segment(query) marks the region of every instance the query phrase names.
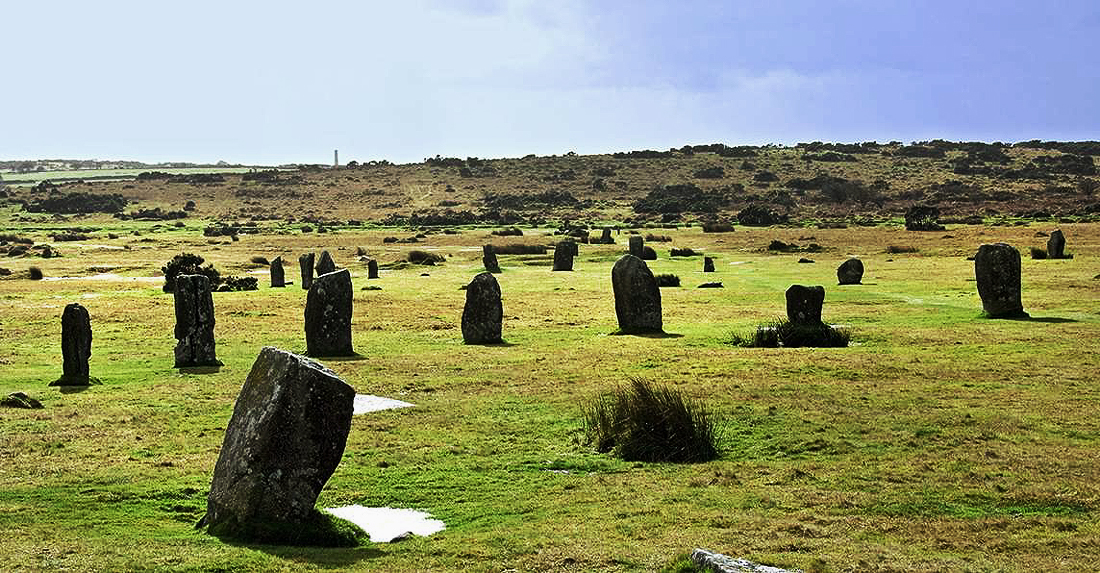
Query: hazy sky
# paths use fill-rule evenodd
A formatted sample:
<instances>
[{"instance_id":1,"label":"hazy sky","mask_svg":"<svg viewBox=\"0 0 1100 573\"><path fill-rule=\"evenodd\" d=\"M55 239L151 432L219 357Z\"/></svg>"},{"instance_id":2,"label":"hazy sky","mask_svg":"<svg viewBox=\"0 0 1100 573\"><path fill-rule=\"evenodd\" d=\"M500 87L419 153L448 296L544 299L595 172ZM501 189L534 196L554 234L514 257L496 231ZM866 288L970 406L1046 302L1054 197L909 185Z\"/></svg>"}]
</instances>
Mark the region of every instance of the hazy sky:
<instances>
[{"instance_id":1,"label":"hazy sky","mask_svg":"<svg viewBox=\"0 0 1100 573\"><path fill-rule=\"evenodd\" d=\"M436 155L493 157L677 147L686 143L762 144L770 142L953 139L959 140L1100 139L1100 3L1095 0L972 1L954 0L569 1L565 0L361 1L186 1L6 1L0 40L5 82L0 91L0 159L52 157L246 163L329 162L338 147L342 161L378 159L406 162Z\"/></svg>"}]
</instances>

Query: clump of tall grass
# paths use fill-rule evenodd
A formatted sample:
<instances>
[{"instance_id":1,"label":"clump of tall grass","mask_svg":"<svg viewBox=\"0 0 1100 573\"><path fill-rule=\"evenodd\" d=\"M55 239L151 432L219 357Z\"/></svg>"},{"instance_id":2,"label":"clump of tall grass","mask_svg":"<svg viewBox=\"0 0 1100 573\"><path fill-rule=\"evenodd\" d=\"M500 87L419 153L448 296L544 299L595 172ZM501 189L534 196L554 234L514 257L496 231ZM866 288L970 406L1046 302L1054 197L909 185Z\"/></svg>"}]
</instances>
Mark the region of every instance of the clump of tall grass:
<instances>
[{"instance_id":1,"label":"clump of tall grass","mask_svg":"<svg viewBox=\"0 0 1100 573\"><path fill-rule=\"evenodd\" d=\"M680 287L680 279L677 275L671 274L659 274L654 277L657 283L658 287Z\"/></svg>"},{"instance_id":2,"label":"clump of tall grass","mask_svg":"<svg viewBox=\"0 0 1100 573\"><path fill-rule=\"evenodd\" d=\"M410 264L433 265L446 261L445 257L439 254L420 250L411 250L408 254L406 259Z\"/></svg>"},{"instance_id":3,"label":"clump of tall grass","mask_svg":"<svg viewBox=\"0 0 1100 573\"><path fill-rule=\"evenodd\" d=\"M850 344L851 333L849 329L830 326L824 323L810 324L792 322L786 319L777 319L768 323L756 327L754 331L748 334L736 333L731 334L728 343L737 346L758 348L799 347L846 347Z\"/></svg>"},{"instance_id":4,"label":"clump of tall grass","mask_svg":"<svg viewBox=\"0 0 1100 573\"><path fill-rule=\"evenodd\" d=\"M890 245L886 247L885 252L889 254L894 254L915 253L919 251L917 247L908 246Z\"/></svg>"},{"instance_id":5,"label":"clump of tall grass","mask_svg":"<svg viewBox=\"0 0 1100 573\"><path fill-rule=\"evenodd\" d=\"M587 442L603 453L611 452L615 456L627 461L666 462L688 463L709 461L718 457L717 443L720 431L715 413L703 403L686 397L679 390L666 386L658 386L641 379L632 379L629 385L599 396L584 410L584 431Z\"/></svg>"}]
</instances>

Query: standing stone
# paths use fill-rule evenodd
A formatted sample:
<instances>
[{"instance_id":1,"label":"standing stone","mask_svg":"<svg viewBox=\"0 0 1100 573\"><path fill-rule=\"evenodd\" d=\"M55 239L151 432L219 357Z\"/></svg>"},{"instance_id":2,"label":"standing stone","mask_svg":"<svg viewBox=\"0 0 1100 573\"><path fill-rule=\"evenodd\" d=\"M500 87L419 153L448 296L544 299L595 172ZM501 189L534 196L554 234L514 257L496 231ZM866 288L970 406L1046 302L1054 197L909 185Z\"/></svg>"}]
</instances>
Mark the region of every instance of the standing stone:
<instances>
[{"instance_id":1,"label":"standing stone","mask_svg":"<svg viewBox=\"0 0 1100 573\"><path fill-rule=\"evenodd\" d=\"M351 327L352 307L352 284L350 273L346 268L341 270L318 276L314 281L307 295L304 319L307 348L307 355L315 357L353 356Z\"/></svg>"},{"instance_id":2,"label":"standing stone","mask_svg":"<svg viewBox=\"0 0 1100 573\"><path fill-rule=\"evenodd\" d=\"M483 265L487 272L494 273L500 273L501 271L494 247L492 244L483 245Z\"/></svg>"},{"instance_id":3,"label":"standing stone","mask_svg":"<svg viewBox=\"0 0 1100 573\"><path fill-rule=\"evenodd\" d=\"M787 316L791 323L817 325L822 323L821 318L822 308L826 290L821 286L814 286L810 287L799 285L792 285L785 292Z\"/></svg>"},{"instance_id":4,"label":"standing stone","mask_svg":"<svg viewBox=\"0 0 1100 573\"><path fill-rule=\"evenodd\" d=\"M318 258L315 268L318 276L330 273L336 271L336 266L331 256L327 250L323 250Z\"/></svg>"},{"instance_id":5,"label":"standing stone","mask_svg":"<svg viewBox=\"0 0 1100 573\"><path fill-rule=\"evenodd\" d=\"M861 284L861 280L864 273L864 266L861 260L857 258L850 258L842 263L837 269L838 284L842 285Z\"/></svg>"},{"instance_id":6,"label":"standing stone","mask_svg":"<svg viewBox=\"0 0 1100 573\"><path fill-rule=\"evenodd\" d=\"M628 254L620 258L612 268L612 284L614 293L616 313L620 331L629 334L663 332L661 304L661 295L656 279L644 261L637 257Z\"/></svg>"},{"instance_id":7,"label":"standing stone","mask_svg":"<svg viewBox=\"0 0 1100 573\"><path fill-rule=\"evenodd\" d=\"M560 241L555 247L554 254L553 271L573 271L573 258L578 252L577 244L573 241Z\"/></svg>"},{"instance_id":8,"label":"standing stone","mask_svg":"<svg viewBox=\"0 0 1100 573\"><path fill-rule=\"evenodd\" d=\"M612 230L609 226L602 229L602 233L600 241L603 244L614 244L615 242L612 236Z\"/></svg>"},{"instance_id":9,"label":"standing stone","mask_svg":"<svg viewBox=\"0 0 1100 573\"><path fill-rule=\"evenodd\" d=\"M378 270L378 264L377 260L373 259L369 259L367 262L368 272L368 279L379 279Z\"/></svg>"},{"instance_id":10,"label":"standing stone","mask_svg":"<svg viewBox=\"0 0 1100 573\"><path fill-rule=\"evenodd\" d=\"M318 495L340 462L350 430L355 391L332 371L309 359L273 347L265 347L260 352L238 395L215 467L208 497L206 513L200 522L212 535L271 542L265 534L274 531L293 531L310 520Z\"/></svg>"},{"instance_id":11,"label":"standing stone","mask_svg":"<svg viewBox=\"0 0 1100 573\"><path fill-rule=\"evenodd\" d=\"M214 334L215 318L209 278L203 275L181 275L177 277L174 292L175 318L175 336L178 341L174 351L176 368L211 366L220 366L222 363L216 359Z\"/></svg>"},{"instance_id":12,"label":"standing stone","mask_svg":"<svg viewBox=\"0 0 1100 573\"><path fill-rule=\"evenodd\" d=\"M1064 250L1066 243L1063 232L1059 229L1052 232L1048 238L1047 247L1047 257L1050 259L1059 259L1066 258Z\"/></svg>"},{"instance_id":13,"label":"standing stone","mask_svg":"<svg viewBox=\"0 0 1100 573\"><path fill-rule=\"evenodd\" d=\"M285 286L285 277L282 259L280 255L270 262L270 270L271 288L281 288Z\"/></svg>"},{"instance_id":14,"label":"standing stone","mask_svg":"<svg viewBox=\"0 0 1100 573\"><path fill-rule=\"evenodd\" d=\"M1021 258L1018 250L1010 245L1003 243L982 244L974 258L977 287L986 314L991 318L1003 318L1026 317L1029 315L1023 309L1021 299Z\"/></svg>"},{"instance_id":15,"label":"standing stone","mask_svg":"<svg viewBox=\"0 0 1100 573\"><path fill-rule=\"evenodd\" d=\"M463 339L466 344L489 344L502 342L502 326L503 314L501 298L501 292L498 282L490 272L484 272L475 276L466 289L466 300L461 319L461 326Z\"/></svg>"},{"instance_id":16,"label":"standing stone","mask_svg":"<svg viewBox=\"0 0 1100 573\"><path fill-rule=\"evenodd\" d=\"M62 315L62 331L63 375L57 380L51 383L50 386L82 385L88 385L96 381L89 376L89 360L91 353L92 334L89 314L85 307L76 303L66 305Z\"/></svg>"},{"instance_id":17,"label":"standing stone","mask_svg":"<svg viewBox=\"0 0 1100 573\"><path fill-rule=\"evenodd\" d=\"M715 272L714 261L712 257L704 257L704 261L703 272Z\"/></svg>"},{"instance_id":18,"label":"standing stone","mask_svg":"<svg viewBox=\"0 0 1100 573\"><path fill-rule=\"evenodd\" d=\"M306 290L310 289L313 281L314 271L314 263L315 257L314 253L310 252L299 256L300 271L302 288Z\"/></svg>"},{"instance_id":19,"label":"standing stone","mask_svg":"<svg viewBox=\"0 0 1100 573\"><path fill-rule=\"evenodd\" d=\"M642 236L638 235L631 235L628 240L629 250L629 254L640 259L643 259L642 253L644 245L644 240Z\"/></svg>"}]
</instances>

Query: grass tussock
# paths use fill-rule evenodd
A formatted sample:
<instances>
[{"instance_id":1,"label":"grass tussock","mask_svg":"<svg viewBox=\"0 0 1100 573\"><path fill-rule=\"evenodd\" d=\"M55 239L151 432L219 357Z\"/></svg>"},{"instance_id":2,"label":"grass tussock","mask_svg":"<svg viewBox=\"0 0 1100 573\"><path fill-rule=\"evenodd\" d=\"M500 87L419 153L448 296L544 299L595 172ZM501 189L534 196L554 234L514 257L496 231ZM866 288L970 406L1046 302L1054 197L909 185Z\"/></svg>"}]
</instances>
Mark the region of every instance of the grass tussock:
<instances>
[{"instance_id":1,"label":"grass tussock","mask_svg":"<svg viewBox=\"0 0 1100 573\"><path fill-rule=\"evenodd\" d=\"M599 396L584 412L584 429L586 441L602 453L611 452L614 456L628 461L693 463L709 461L718 458L717 446L719 431L716 416L704 403L685 397L679 390L666 386L659 386L642 379L633 379L629 385Z\"/></svg>"},{"instance_id":2,"label":"grass tussock","mask_svg":"<svg viewBox=\"0 0 1100 573\"><path fill-rule=\"evenodd\" d=\"M408 254L406 260L410 263L424 265L434 265L445 261L446 259L443 255L436 253L432 253L421 250L411 250Z\"/></svg>"},{"instance_id":3,"label":"grass tussock","mask_svg":"<svg viewBox=\"0 0 1100 573\"><path fill-rule=\"evenodd\" d=\"M885 252L888 254L896 254L915 253L919 251L919 249L915 247L911 246L894 245L890 245L886 247Z\"/></svg>"},{"instance_id":4,"label":"grass tussock","mask_svg":"<svg viewBox=\"0 0 1100 573\"><path fill-rule=\"evenodd\" d=\"M670 251L670 257L684 257L697 256L702 254L697 252L690 248L672 248Z\"/></svg>"},{"instance_id":5,"label":"grass tussock","mask_svg":"<svg viewBox=\"0 0 1100 573\"><path fill-rule=\"evenodd\" d=\"M539 255L547 253L547 247L543 245L508 244L498 246L494 245L494 250L497 255Z\"/></svg>"},{"instance_id":6,"label":"grass tussock","mask_svg":"<svg viewBox=\"0 0 1100 573\"><path fill-rule=\"evenodd\" d=\"M681 284L680 278L673 274L659 274L654 277L657 283L658 287L679 287Z\"/></svg>"},{"instance_id":7,"label":"grass tussock","mask_svg":"<svg viewBox=\"0 0 1100 573\"><path fill-rule=\"evenodd\" d=\"M821 348L846 347L850 344L851 333L849 329L834 327L823 323L815 324L801 324L792 322L786 319L778 319L760 326L748 334L735 333L730 336L729 343L736 346L756 348L801 347L817 347Z\"/></svg>"}]
</instances>

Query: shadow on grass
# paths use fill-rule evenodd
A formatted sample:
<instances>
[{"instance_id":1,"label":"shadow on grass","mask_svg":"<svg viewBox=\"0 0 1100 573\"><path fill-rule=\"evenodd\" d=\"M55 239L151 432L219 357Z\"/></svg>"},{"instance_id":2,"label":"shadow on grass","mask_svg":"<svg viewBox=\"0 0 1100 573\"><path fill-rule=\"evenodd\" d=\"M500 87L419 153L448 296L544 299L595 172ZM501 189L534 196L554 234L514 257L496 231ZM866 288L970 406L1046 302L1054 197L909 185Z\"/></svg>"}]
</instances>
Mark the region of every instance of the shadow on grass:
<instances>
[{"instance_id":1,"label":"shadow on grass","mask_svg":"<svg viewBox=\"0 0 1100 573\"><path fill-rule=\"evenodd\" d=\"M367 360L368 357L357 353L352 355L342 356L311 356L309 357L315 360L320 360L338 362L349 362Z\"/></svg>"},{"instance_id":2,"label":"shadow on grass","mask_svg":"<svg viewBox=\"0 0 1100 573\"><path fill-rule=\"evenodd\" d=\"M293 563L307 562L315 567L323 569L346 569L362 561L378 558L384 556L385 552L372 545L364 545L356 547L328 547L254 544L230 539L221 539L228 545L260 551Z\"/></svg>"},{"instance_id":3,"label":"shadow on grass","mask_svg":"<svg viewBox=\"0 0 1100 573\"><path fill-rule=\"evenodd\" d=\"M505 341L501 342L493 343L468 343L464 342L463 344L467 346L494 347L504 347L502 348L513 347L517 344Z\"/></svg>"},{"instance_id":4,"label":"shadow on grass","mask_svg":"<svg viewBox=\"0 0 1100 573\"><path fill-rule=\"evenodd\" d=\"M208 366L200 366L182 367L178 368L178 371L183 374L214 374L220 372L222 365L210 365Z\"/></svg>"},{"instance_id":5,"label":"shadow on grass","mask_svg":"<svg viewBox=\"0 0 1100 573\"><path fill-rule=\"evenodd\" d=\"M379 557L386 554L369 541L369 535L356 525L327 513L314 509L303 520L292 522L253 519L243 523L228 520L208 527L205 517L196 524L195 528L217 538L227 545L252 549L294 562L306 561L321 568L332 569L345 569L360 561Z\"/></svg>"},{"instance_id":6,"label":"shadow on grass","mask_svg":"<svg viewBox=\"0 0 1100 573\"><path fill-rule=\"evenodd\" d=\"M87 390L92 387L89 385L59 385L55 387L63 394L72 394L79 393L83 392Z\"/></svg>"},{"instance_id":7,"label":"shadow on grass","mask_svg":"<svg viewBox=\"0 0 1100 573\"><path fill-rule=\"evenodd\" d=\"M683 338L682 334L659 332L624 332L620 330L617 330L609 334L613 336L632 336L645 338L662 339L670 339Z\"/></svg>"},{"instance_id":8,"label":"shadow on grass","mask_svg":"<svg viewBox=\"0 0 1100 573\"><path fill-rule=\"evenodd\" d=\"M1026 322L1049 323L1055 324L1068 323L1078 323L1079 321L1075 319L1064 318L1060 317L1007 317L1000 320L1006 320Z\"/></svg>"}]
</instances>

